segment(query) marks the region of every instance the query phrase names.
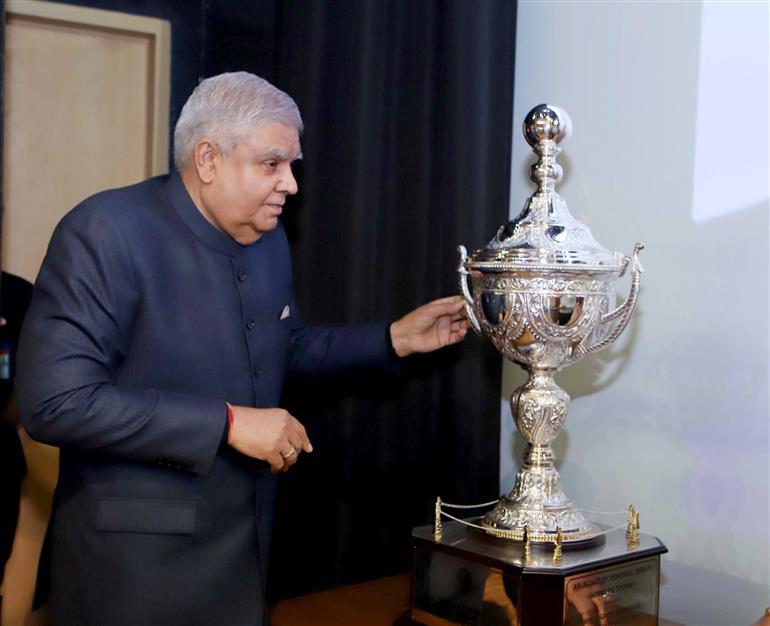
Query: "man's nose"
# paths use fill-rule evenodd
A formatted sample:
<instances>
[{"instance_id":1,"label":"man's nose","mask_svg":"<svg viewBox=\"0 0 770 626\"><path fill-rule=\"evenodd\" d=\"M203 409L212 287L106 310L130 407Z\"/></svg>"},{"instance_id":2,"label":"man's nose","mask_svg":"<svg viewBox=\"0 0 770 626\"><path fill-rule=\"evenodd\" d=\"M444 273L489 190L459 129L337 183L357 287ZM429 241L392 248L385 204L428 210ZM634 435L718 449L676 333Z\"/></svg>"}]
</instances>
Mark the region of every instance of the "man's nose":
<instances>
[{"instance_id":1,"label":"man's nose","mask_svg":"<svg viewBox=\"0 0 770 626\"><path fill-rule=\"evenodd\" d=\"M281 179L277 190L283 193L287 193L289 195L295 195L298 191L298 184L290 167L287 167L285 172Z\"/></svg>"}]
</instances>

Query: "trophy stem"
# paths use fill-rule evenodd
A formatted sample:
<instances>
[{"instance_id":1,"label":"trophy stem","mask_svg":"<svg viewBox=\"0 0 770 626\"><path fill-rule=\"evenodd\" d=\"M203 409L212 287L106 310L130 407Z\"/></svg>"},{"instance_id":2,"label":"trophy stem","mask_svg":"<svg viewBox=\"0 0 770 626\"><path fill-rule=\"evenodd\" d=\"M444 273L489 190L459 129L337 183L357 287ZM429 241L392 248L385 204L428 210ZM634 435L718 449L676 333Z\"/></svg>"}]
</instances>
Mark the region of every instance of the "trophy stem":
<instances>
[{"instance_id":1,"label":"trophy stem","mask_svg":"<svg viewBox=\"0 0 770 626\"><path fill-rule=\"evenodd\" d=\"M529 380L512 394L511 407L517 427L528 443L523 456L523 463L517 475L515 486L509 495L503 496L493 510L485 516L482 524L494 534L494 530L505 531L515 537L523 536L525 526L533 542L551 542L559 529L565 542L589 539L596 534L596 528L588 522L573 502L563 493L559 473L555 466L551 443L559 433L566 417L569 406L569 395L553 381L554 369L531 368Z\"/></svg>"}]
</instances>

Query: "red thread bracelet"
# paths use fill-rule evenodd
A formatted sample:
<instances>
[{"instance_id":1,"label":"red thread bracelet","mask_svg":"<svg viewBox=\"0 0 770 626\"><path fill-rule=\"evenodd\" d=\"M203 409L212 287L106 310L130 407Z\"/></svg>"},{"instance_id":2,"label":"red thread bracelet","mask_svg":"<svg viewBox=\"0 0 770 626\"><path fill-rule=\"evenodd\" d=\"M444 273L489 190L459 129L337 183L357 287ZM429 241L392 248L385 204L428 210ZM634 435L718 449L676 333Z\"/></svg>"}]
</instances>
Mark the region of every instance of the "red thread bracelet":
<instances>
[{"instance_id":1,"label":"red thread bracelet","mask_svg":"<svg viewBox=\"0 0 770 626\"><path fill-rule=\"evenodd\" d=\"M228 414L228 420L227 439L228 444L231 438L231 434L233 423L233 409L231 404L228 402L226 403Z\"/></svg>"}]
</instances>

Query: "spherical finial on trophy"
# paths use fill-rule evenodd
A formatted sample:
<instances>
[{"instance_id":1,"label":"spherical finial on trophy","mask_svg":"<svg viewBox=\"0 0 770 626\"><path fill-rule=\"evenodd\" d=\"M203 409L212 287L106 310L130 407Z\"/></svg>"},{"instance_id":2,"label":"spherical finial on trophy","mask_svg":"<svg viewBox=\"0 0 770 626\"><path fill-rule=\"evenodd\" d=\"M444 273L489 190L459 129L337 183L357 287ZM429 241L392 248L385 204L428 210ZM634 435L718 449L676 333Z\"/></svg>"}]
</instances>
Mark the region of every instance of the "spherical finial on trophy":
<instances>
[{"instance_id":1,"label":"spherical finial on trophy","mask_svg":"<svg viewBox=\"0 0 770 626\"><path fill-rule=\"evenodd\" d=\"M540 104L532 109L527 115L523 123L523 131L528 144L533 147L544 141L551 140L557 144L568 138L572 131L572 122L566 111L560 107L546 104Z\"/></svg>"},{"instance_id":2,"label":"spherical finial on trophy","mask_svg":"<svg viewBox=\"0 0 770 626\"><path fill-rule=\"evenodd\" d=\"M563 172L561 167L555 160L562 149L557 145L570 136L572 129L572 122L566 111L557 106L542 104L532 109L527 115L523 124L525 139L539 157L538 161L530 167L530 179L538 185L538 194L549 196L553 194L555 185L561 180Z\"/></svg>"}]
</instances>

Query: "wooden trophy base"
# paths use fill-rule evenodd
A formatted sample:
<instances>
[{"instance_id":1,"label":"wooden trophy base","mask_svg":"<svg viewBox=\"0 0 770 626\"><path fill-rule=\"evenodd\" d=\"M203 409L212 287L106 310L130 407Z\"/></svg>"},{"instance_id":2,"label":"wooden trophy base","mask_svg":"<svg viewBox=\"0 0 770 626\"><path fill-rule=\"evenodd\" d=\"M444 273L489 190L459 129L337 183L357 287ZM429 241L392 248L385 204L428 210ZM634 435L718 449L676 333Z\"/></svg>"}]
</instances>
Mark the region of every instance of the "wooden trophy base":
<instances>
[{"instance_id":1,"label":"wooden trophy base","mask_svg":"<svg viewBox=\"0 0 770 626\"><path fill-rule=\"evenodd\" d=\"M434 539L432 526L415 527L412 534L414 551L409 611L396 623L402 626L657 626L658 620L660 556L668 550L656 536L640 535L637 543L629 544L622 529L601 535L588 545L563 544L561 559L554 559L552 546L548 544L530 544L529 557L525 559L523 544L495 538L483 532L456 522L444 523L441 539Z\"/></svg>"}]
</instances>

